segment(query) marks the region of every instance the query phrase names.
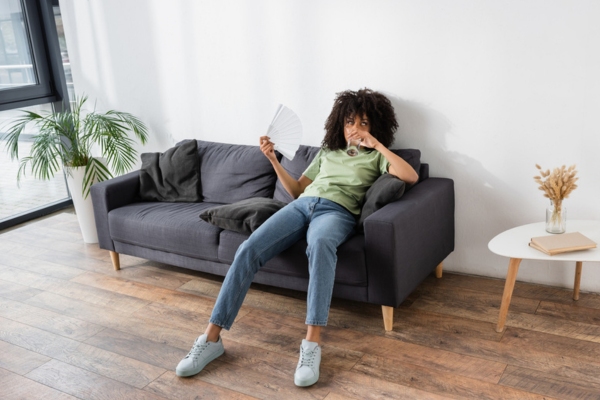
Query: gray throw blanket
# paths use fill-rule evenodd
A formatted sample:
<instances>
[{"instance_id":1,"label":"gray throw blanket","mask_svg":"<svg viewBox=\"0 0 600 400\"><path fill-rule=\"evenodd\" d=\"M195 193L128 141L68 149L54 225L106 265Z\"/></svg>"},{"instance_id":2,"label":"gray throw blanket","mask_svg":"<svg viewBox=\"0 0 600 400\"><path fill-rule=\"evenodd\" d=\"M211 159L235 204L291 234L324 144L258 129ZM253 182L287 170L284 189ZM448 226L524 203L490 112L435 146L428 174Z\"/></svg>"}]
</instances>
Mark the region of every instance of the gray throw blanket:
<instances>
[{"instance_id":1,"label":"gray throw blanket","mask_svg":"<svg viewBox=\"0 0 600 400\"><path fill-rule=\"evenodd\" d=\"M141 154L142 166L139 173L140 181L140 195L142 200L149 201L176 202L198 202L202 200L200 180L199 159L196 140L188 140L162 153L145 153Z\"/></svg>"}]
</instances>

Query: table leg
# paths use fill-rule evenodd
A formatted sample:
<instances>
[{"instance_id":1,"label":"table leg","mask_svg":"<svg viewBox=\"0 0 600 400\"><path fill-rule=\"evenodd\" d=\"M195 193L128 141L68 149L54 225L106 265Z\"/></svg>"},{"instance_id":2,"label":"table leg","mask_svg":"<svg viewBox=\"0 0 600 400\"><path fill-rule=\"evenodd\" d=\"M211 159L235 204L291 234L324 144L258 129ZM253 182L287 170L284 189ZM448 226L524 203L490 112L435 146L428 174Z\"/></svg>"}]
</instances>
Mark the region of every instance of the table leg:
<instances>
[{"instance_id":1,"label":"table leg","mask_svg":"<svg viewBox=\"0 0 600 400\"><path fill-rule=\"evenodd\" d=\"M579 300L580 283L582 271L582 262L576 262L576 268L574 282L574 286L573 299L575 300Z\"/></svg>"},{"instance_id":2,"label":"table leg","mask_svg":"<svg viewBox=\"0 0 600 400\"><path fill-rule=\"evenodd\" d=\"M508 270L500 309L499 318L496 329L496 332L502 332L504 327L515 283L517 274L521 259L515 258L511 258L509 262Z\"/></svg>"}]
</instances>

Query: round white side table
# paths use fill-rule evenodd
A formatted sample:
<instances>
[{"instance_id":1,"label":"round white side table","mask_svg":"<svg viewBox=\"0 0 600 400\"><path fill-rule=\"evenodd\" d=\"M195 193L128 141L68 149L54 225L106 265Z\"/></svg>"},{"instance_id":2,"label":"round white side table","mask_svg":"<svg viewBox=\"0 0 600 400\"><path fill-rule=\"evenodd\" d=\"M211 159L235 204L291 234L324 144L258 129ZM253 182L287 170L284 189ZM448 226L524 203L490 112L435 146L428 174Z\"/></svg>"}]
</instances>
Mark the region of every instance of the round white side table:
<instances>
[{"instance_id":1,"label":"round white side table","mask_svg":"<svg viewBox=\"0 0 600 400\"><path fill-rule=\"evenodd\" d=\"M532 237L550 235L545 229L545 221L516 227L500 233L489 242L488 247L493 253L510 258L496 331L502 332L506 319L519 266L522 259L554 261L572 261L576 263L573 300L578 300L582 267L582 262L600 262L600 248L564 253L551 256L532 248L528 244ZM579 232L600 245L600 221L588 220L567 220L567 232Z\"/></svg>"}]
</instances>

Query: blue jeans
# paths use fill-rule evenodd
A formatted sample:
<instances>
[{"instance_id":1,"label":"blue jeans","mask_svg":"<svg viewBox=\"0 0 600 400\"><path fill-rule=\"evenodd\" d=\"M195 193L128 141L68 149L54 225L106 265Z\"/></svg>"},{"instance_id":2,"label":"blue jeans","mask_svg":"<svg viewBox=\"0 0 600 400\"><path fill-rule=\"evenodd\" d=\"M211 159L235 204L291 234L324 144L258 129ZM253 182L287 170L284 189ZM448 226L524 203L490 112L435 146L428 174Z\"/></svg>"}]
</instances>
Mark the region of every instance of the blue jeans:
<instances>
[{"instance_id":1,"label":"blue jeans","mask_svg":"<svg viewBox=\"0 0 600 400\"><path fill-rule=\"evenodd\" d=\"M229 330L236 317L256 272L269 260L303 238L307 239L307 254L309 262L309 283L307 297L307 312L306 325L326 326L334 283L337 258L337 247L350 237L354 230L356 219L348 210L334 202L318 197L302 197L292 202L273 215L262 225L238 248L233 262L226 276L211 315L210 322L223 328Z\"/></svg>"}]
</instances>

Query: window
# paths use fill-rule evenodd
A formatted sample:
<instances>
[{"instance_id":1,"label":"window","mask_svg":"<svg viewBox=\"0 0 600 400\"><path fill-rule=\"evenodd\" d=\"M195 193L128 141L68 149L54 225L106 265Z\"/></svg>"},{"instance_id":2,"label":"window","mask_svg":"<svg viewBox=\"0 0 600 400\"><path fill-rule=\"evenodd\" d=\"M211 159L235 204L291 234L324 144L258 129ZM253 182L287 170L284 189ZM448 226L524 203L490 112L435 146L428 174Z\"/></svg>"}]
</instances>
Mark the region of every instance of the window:
<instances>
[{"instance_id":1,"label":"window","mask_svg":"<svg viewBox=\"0 0 600 400\"><path fill-rule=\"evenodd\" d=\"M52 3L45 0L0 0L0 111L20 107L53 102L61 100L60 89L60 82L63 78L62 63L54 61L49 53L54 51L58 46L54 21L49 21L45 15L52 12Z\"/></svg>"},{"instance_id":2,"label":"window","mask_svg":"<svg viewBox=\"0 0 600 400\"><path fill-rule=\"evenodd\" d=\"M30 41L28 36L22 7L18 0L7 1L0 3L3 7L0 12L0 90L6 90L25 86L36 85L39 81L34 71Z\"/></svg>"},{"instance_id":3,"label":"window","mask_svg":"<svg viewBox=\"0 0 600 400\"><path fill-rule=\"evenodd\" d=\"M17 185L17 172L20 164L15 160L10 160L10 156L4 149L5 142L0 139L0 163L2 167L2 174L0 174L0 223L4 220L25 214L68 199L69 197L63 173L58 173L50 180L40 180L35 178L28 172ZM24 133L19 141L19 152L21 157L28 155L32 144L32 136L38 132L29 131ZM0 111L0 124L19 116L21 112L16 110ZM51 111L51 104L45 104L26 108L24 109L38 113Z\"/></svg>"},{"instance_id":4,"label":"window","mask_svg":"<svg viewBox=\"0 0 600 400\"><path fill-rule=\"evenodd\" d=\"M21 114L20 110L25 109L36 112L67 109L70 105L63 103L62 98L69 99L67 92L71 92L73 87L61 16L57 0L0 0L0 134L2 134L5 126ZM4 146L5 142L0 139L0 230L52 212L71 205L64 175L60 172L50 181L35 180L29 171L17 186L17 171L19 164L16 160L12 161ZM19 141L19 157L29 155L32 136L38 133L30 127L31 131L24 132Z\"/></svg>"}]
</instances>

